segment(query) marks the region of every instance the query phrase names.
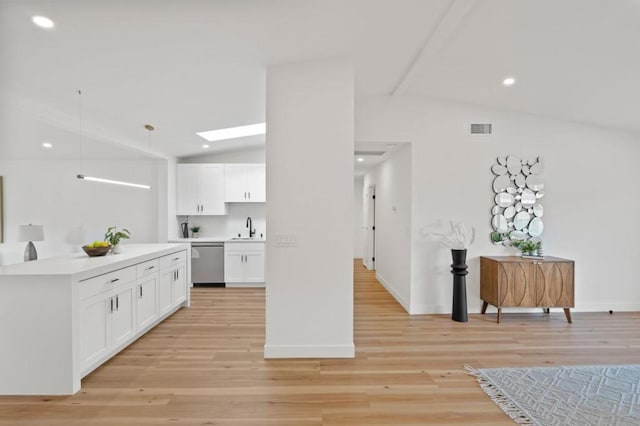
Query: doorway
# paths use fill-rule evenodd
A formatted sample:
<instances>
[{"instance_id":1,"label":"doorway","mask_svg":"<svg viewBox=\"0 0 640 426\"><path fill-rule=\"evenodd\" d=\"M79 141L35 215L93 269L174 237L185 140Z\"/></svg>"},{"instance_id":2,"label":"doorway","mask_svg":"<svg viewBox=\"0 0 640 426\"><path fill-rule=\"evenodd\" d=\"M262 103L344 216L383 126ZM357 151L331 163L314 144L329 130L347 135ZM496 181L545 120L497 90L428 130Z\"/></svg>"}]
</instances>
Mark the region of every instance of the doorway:
<instances>
[{"instance_id":1,"label":"doorway","mask_svg":"<svg viewBox=\"0 0 640 426\"><path fill-rule=\"evenodd\" d=\"M370 270L375 270L375 252L376 254L375 245L376 241L375 234L375 202L376 204L375 195L375 185L369 185L365 193L365 243L363 263L366 268Z\"/></svg>"}]
</instances>

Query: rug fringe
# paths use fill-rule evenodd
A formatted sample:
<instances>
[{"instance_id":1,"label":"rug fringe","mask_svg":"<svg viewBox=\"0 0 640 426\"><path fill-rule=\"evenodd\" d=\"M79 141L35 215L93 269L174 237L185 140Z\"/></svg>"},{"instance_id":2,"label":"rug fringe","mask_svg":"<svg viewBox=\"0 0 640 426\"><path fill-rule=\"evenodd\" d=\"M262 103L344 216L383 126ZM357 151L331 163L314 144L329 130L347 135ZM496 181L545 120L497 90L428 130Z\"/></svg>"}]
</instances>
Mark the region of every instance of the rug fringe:
<instances>
[{"instance_id":1,"label":"rug fringe","mask_svg":"<svg viewBox=\"0 0 640 426\"><path fill-rule=\"evenodd\" d=\"M507 397L503 394L501 390L494 385L479 369L476 369L465 363L464 368L467 372L467 373L475 377L483 390L512 420L518 424L525 425L535 425L534 421L530 418L517 406Z\"/></svg>"}]
</instances>

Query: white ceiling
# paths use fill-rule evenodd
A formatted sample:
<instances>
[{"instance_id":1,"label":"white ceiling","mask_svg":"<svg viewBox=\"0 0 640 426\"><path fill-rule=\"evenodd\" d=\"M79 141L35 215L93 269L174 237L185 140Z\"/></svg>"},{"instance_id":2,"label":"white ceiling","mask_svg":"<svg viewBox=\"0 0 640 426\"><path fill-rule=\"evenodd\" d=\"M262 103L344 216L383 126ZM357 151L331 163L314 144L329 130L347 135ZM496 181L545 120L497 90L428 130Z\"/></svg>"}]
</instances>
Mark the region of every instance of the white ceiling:
<instances>
[{"instance_id":1,"label":"white ceiling","mask_svg":"<svg viewBox=\"0 0 640 426\"><path fill-rule=\"evenodd\" d=\"M337 57L349 59L355 63L357 95L422 95L605 125L640 133L640 59L636 46L640 41L640 0L482 0L234 0L218 1L190 0L78 1L5 1L0 3L0 88L3 96L42 117L44 111L55 111L57 125L69 132L78 127L78 89L82 89L84 128L96 139L146 149L145 122L155 125L152 151L169 156L186 156L206 152L195 132L262 122L265 118L265 69L278 63ZM208 151L263 144L263 136L213 143ZM49 31L34 27L29 18L37 13L54 19L57 28ZM515 86L505 89L499 82L508 74L518 78Z\"/></svg>"}]
</instances>

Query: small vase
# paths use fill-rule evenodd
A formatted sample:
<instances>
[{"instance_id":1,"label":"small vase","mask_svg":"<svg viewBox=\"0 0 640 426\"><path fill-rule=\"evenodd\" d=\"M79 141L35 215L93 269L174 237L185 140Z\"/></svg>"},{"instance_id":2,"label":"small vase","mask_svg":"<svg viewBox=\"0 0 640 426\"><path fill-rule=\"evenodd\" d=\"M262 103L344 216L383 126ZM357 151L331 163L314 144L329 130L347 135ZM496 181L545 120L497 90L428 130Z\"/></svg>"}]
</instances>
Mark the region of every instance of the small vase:
<instances>
[{"instance_id":1,"label":"small vase","mask_svg":"<svg viewBox=\"0 0 640 426\"><path fill-rule=\"evenodd\" d=\"M121 244L116 244L112 246L111 251L114 254L118 254L122 253L122 249Z\"/></svg>"},{"instance_id":2,"label":"small vase","mask_svg":"<svg viewBox=\"0 0 640 426\"><path fill-rule=\"evenodd\" d=\"M198 232L193 232L192 234L192 238L198 238L199 234Z\"/></svg>"}]
</instances>

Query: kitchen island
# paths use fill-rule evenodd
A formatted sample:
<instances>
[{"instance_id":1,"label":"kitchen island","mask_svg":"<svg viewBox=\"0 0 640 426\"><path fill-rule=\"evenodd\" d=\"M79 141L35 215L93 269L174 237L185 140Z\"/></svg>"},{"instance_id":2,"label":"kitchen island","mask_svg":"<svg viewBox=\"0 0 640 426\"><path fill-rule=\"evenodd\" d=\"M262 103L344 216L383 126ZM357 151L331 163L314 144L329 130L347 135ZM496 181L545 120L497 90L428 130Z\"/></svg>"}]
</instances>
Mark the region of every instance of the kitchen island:
<instances>
[{"instance_id":1,"label":"kitchen island","mask_svg":"<svg viewBox=\"0 0 640 426\"><path fill-rule=\"evenodd\" d=\"M0 354L0 395L68 395L79 391L81 379L180 308L189 306L190 248L190 244L129 244L121 254L90 258L84 254L71 255L0 267L0 298L5 302L0 312L0 336L2 343Z\"/></svg>"}]
</instances>

